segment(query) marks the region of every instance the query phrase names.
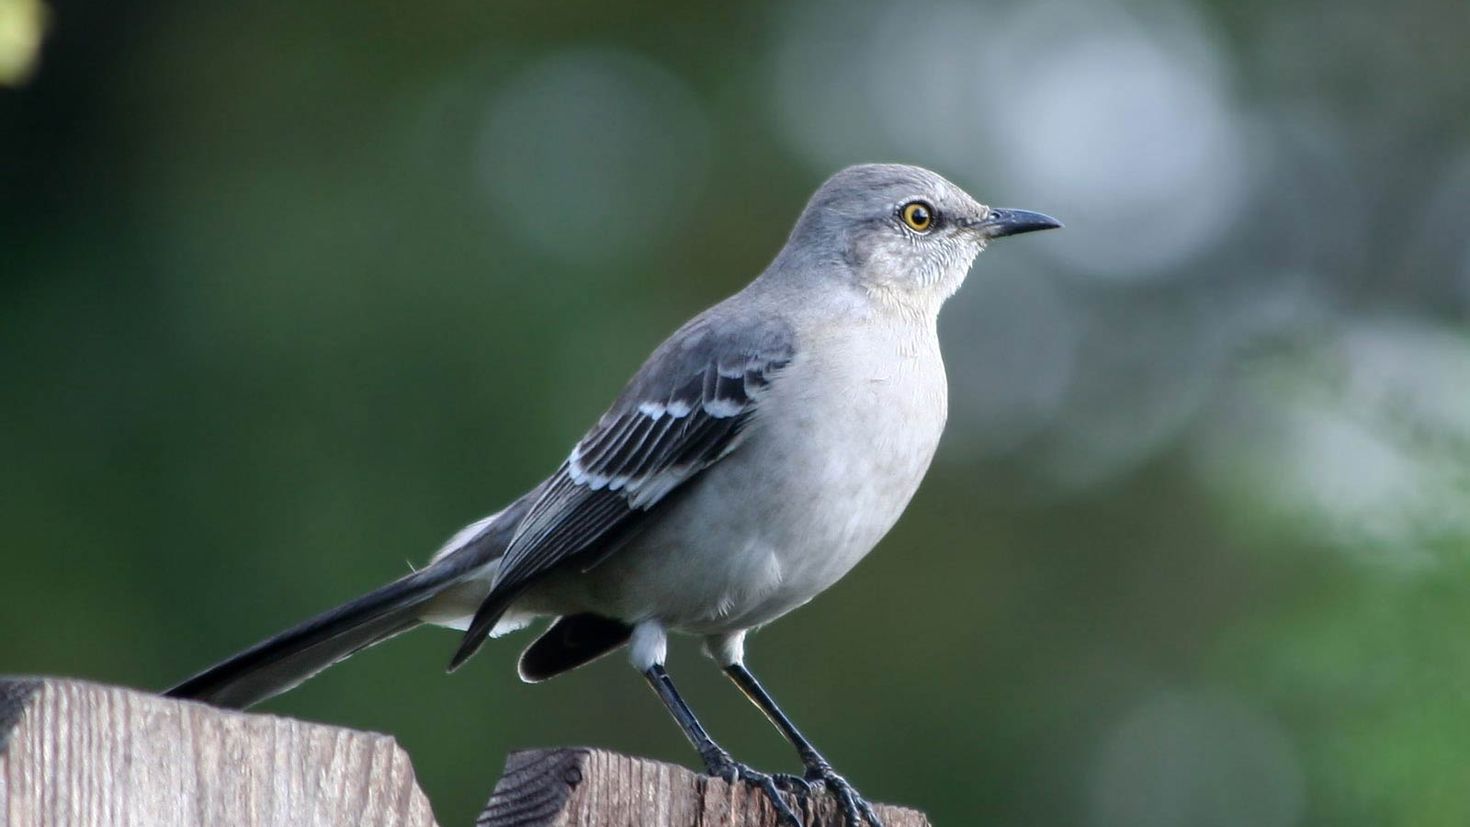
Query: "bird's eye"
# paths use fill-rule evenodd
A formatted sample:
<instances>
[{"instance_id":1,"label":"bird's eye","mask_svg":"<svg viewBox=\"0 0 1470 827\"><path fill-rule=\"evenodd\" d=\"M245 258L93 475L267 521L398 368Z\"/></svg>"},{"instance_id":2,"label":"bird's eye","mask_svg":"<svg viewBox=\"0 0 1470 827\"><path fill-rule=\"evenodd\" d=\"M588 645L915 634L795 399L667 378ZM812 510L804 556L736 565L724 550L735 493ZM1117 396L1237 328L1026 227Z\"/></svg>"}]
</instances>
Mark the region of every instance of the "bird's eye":
<instances>
[{"instance_id":1,"label":"bird's eye","mask_svg":"<svg viewBox=\"0 0 1470 827\"><path fill-rule=\"evenodd\" d=\"M922 201L913 201L904 205L900 211L901 218L907 226L913 230L921 233L926 232L932 227L934 219L934 211L930 205Z\"/></svg>"}]
</instances>

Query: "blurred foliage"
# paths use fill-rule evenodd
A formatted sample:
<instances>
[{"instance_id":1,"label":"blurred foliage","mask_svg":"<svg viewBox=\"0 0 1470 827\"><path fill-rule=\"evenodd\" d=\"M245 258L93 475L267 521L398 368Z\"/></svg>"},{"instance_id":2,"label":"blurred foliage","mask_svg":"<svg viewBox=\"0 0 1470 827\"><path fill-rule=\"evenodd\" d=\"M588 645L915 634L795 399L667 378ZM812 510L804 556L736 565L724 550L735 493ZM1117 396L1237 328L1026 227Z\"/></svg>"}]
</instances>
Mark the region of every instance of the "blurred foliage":
<instances>
[{"instance_id":1,"label":"blurred foliage","mask_svg":"<svg viewBox=\"0 0 1470 827\"><path fill-rule=\"evenodd\" d=\"M652 346L687 316L738 288L769 261L807 194L842 163L896 159L936 167L984 199L1058 214L1069 230L995 245L940 321L955 390L949 434L924 489L878 552L828 594L751 639L749 661L812 737L869 796L921 806L940 824L1226 825L1460 825L1470 816L1459 756L1470 737L1470 656L1458 640L1470 621L1470 336L1470 58L1464 0L1345 0L857 4L388 3L326 0L302 4L91 3L56 7L38 74L0 96L0 624L0 671L65 674L158 689L288 624L402 573L460 525L495 509L550 471ZM690 763L687 745L621 657L534 688L514 678L518 639L495 644L454 677L442 674L454 636L429 629L356 657L265 709L393 733L408 747L443 824L464 823L487 794L508 748L585 742ZM790 770L789 750L691 645L677 645L669 665L717 737L751 763ZM0 0L0 21L32 4Z\"/></svg>"}]
</instances>

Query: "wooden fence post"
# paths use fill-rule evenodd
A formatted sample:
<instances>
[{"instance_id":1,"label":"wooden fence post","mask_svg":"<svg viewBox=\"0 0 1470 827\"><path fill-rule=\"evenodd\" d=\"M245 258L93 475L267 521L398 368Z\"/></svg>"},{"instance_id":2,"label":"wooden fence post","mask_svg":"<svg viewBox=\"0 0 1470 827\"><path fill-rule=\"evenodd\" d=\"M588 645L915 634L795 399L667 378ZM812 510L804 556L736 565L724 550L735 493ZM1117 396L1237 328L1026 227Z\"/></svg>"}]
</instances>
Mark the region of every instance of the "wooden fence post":
<instances>
[{"instance_id":1,"label":"wooden fence post","mask_svg":"<svg viewBox=\"0 0 1470 827\"><path fill-rule=\"evenodd\" d=\"M417 784L409 757L390 736L270 716L229 711L127 689L64 679L0 678L0 827L212 827L436 827L429 802ZM593 749L577 748L515 752L476 825L495 827L778 827L773 810L757 789L702 776L678 766ZM807 808L808 827L837 827L843 823L833 798L815 795ZM888 827L928 827L921 813L879 806Z\"/></svg>"},{"instance_id":2,"label":"wooden fence post","mask_svg":"<svg viewBox=\"0 0 1470 827\"><path fill-rule=\"evenodd\" d=\"M732 827L781 827L773 807L758 788L703 776L681 766L589 748L566 748L515 752L509 756L504 772L476 826L481 827L680 827L728 825ZM842 827L844 822L835 797L824 795L811 798L804 820L812 827ZM928 827L929 823L922 813L879 804L875 808L887 827ZM793 809L802 810L792 798Z\"/></svg>"}]
</instances>

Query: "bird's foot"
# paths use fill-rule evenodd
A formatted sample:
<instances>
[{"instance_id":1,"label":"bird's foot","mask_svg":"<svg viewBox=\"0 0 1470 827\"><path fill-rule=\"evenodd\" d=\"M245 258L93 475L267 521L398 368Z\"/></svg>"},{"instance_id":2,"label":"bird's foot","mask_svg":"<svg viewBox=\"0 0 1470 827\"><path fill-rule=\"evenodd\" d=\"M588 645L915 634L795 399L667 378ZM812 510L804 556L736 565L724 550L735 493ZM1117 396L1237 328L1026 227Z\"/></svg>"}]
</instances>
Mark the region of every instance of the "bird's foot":
<instances>
[{"instance_id":1,"label":"bird's foot","mask_svg":"<svg viewBox=\"0 0 1470 827\"><path fill-rule=\"evenodd\" d=\"M809 797L814 792L814 783L804 776L787 773L773 773L772 776L778 788L794 795L801 799Z\"/></svg>"},{"instance_id":2,"label":"bird's foot","mask_svg":"<svg viewBox=\"0 0 1470 827\"><path fill-rule=\"evenodd\" d=\"M845 778L835 772L825 760L809 764L803 780L807 785L821 783L837 798L842 809L847 827L862 827L864 822L873 827L885 827L882 821L871 806Z\"/></svg>"},{"instance_id":3,"label":"bird's foot","mask_svg":"<svg viewBox=\"0 0 1470 827\"><path fill-rule=\"evenodd\" d=\"M791 827L803 827L805 820L797 815L782 795L783 789L788 792L797 792L789 786L789 779L795 776L779 776L761 772L733 759L727 752L705 757L707 774L723 779L731 783L743 782L760 788L772 805L781 821Z\"/></svg>"}]
</instances>

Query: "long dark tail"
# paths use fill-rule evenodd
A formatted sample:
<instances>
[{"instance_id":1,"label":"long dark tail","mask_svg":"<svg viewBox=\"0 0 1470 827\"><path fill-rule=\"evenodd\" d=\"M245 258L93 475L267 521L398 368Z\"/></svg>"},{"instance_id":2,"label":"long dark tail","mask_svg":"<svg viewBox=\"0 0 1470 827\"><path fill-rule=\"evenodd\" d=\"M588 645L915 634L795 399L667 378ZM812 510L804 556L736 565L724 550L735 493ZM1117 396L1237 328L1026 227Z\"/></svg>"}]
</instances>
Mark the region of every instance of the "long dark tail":
<instances>
[{"instance_id":1,"label":"long dark tail","mask_svg":"<svg viewBox=\"0 0 1470 827\"><path fill-rule=\"evenodd\" d=\"M489 516L456 535L429 566L306 621L245 650L166 691L167 696L198 700L222 707L245 708L289 689L354 653L421 624L419 616L426 603L502 555L530 500L530 493L497 514Z\"/></svg>"},{"instance_id":2,"label":"long dark tail","mask_svg":"<svg viewBox=\"0 0 1470 827\"><path fill-rule=\"evenodd\" d=\"M414 573L306 621L245 650L168 690L166 696L193 699L228 708L244 708L290 689L328 667L357 652L420 624L416 614L422 604L462 577L461 567L439 564Z\"/></svg>"}]
</instances>

